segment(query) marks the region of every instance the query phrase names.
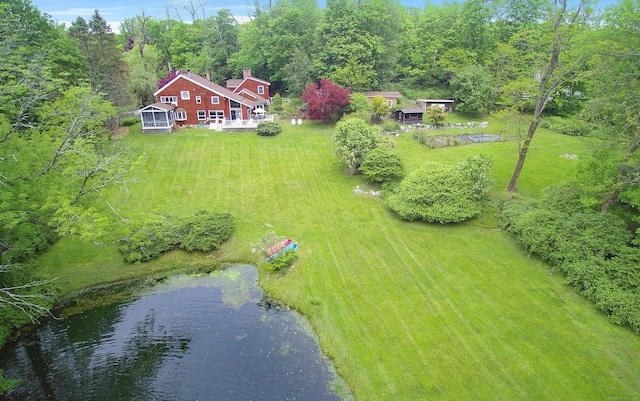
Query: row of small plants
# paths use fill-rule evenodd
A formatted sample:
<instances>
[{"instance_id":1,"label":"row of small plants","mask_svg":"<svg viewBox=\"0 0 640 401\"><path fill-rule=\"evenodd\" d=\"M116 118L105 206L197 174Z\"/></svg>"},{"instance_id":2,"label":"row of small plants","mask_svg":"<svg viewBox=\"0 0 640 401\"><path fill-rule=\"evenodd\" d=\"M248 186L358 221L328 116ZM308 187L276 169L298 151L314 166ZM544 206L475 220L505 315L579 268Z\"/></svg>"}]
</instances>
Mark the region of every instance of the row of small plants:
<instances>
[{"instance_id":1,"label":"row of small plants","mask_svg":"<svg viewBox=\"0 0 640 401\"><path fill-rule=\"evenodd\" d=\"M185 217L179 217L166 215L152 216L143 221L132 222L127 233L119 241L119 250L127 262L143 262L151 260L170 250L179 249L190 251L210 252L216 249L224 242L230 238L235 228L235 219L229 214L200 211L192 215Z\"/></svg>"},{"instance_id":2,"label":"row of small plants","mask_svg":"<svg viewBox=\"0 0 640 401\"><path fill-rule=\"evenodd\" d=\"M640 334L640 241L637 236L634 240L624 221L611 213L604 214L584 206L582 191L574 183L548 188L540 199L535 200L514 198L504 202L501 211L504 229L512 234L516 240L530 252L537 255L565 277L568 284L602 311L607 314L612 322L630 327L636 334Z\"/></svg>"}]
</instances>

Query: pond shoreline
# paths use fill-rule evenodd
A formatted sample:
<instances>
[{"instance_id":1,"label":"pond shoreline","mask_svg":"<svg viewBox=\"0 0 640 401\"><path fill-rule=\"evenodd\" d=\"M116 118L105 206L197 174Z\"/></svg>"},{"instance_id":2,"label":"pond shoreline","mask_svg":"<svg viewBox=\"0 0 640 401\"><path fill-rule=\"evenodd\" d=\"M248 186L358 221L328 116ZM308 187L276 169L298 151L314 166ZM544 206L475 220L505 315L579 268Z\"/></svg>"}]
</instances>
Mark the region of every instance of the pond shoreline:
<instances>
[{"instance_id":1,"label":"pond shoreline","mask_svg":"<svg viewBox=\"0 0 640 401\"><path fill-rule=\"evenodd\" d=\"M229 376L233 384L229 391L244 394L244 390L260 395L268 391L302 393L319 384L315 379L320 372L294 379L294 372L310 372L319 369L332 376L323 393L331 388L342 399L353 399L349 385L337 374L332 360L322 350L308 318L290 308L281 306L263 290L259 280L260 273L256 264L220 264L212 269L172 272L99 285L78 292L81 298L69 296L66 300L73 310L62 312L62 303L56 307L65 320L48 319L6 345L2 365L10 377L24 377L31 383L39 369L21 372L36 361L24 363L24 358L52 353L49 357L68 362L65 349L91 349L90 354L103 356L89 359L100 369L119 374L121 365L127 369L147 366L129 362L146 356L159 344L166 344L157 351L168 363L154 358L156 369L167 377L175 378L176 369L201 375L203 363L210 363L212 369L227 371L227 363L233 363L239 370ZM76 385L57 388L57 396L88 390L93 395L105 383L100 374L82 373L86 380ZM227 394L227 390L219 393L219 375L214 375L205 391L189 374L180 376L179 382L184 384L184 394ZM33 383L16 388L10 399L22 400L25 394L31 394L32 384L37 391L49 389L49 385ZM320 354L303 352L304 346L292 337L298 333L313 339ZM176 386L166 386L166 380L153 379L148 391L175 392ZM269 379L272 373L282 375L281 380L303 380L295 386L282 386ZM70 378L66 369L53 368L58 363L45 363L44 368L66 380ZM302 326L281 326L274 313L287 321L306 321ZM75 361L75 357L83 359L87 352L74 352L74 361L69 367L86 364L89 360ZM247 358L256 358L252 373L243 374ZM296 358L288 362L277 365L279 358ZM64 342L60 352L56 341ZM251 324L246 319L249 315L254 316ZM140 349L129 347L140 343ZM123 389L128 390L127 383L122 383ZM254 386L262 380L264 386ZM105 397L91 398L99 401ZM34 350L25 353L25 348ZM269 372L267 377L260 372ZM243 362L236 364L238 358Z\"/></svg>"}]
</instances>

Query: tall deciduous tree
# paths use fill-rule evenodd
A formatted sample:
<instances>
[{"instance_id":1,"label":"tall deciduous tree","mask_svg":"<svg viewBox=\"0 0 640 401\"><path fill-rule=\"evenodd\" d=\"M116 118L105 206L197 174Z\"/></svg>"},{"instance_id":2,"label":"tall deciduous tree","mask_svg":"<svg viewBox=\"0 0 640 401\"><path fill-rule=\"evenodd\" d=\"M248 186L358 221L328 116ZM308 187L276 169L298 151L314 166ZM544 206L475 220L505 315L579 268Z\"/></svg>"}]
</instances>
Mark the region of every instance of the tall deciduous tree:
<instances>
[{"instance_id":1,"label":"tall deciduous tree","mask_svg":"<svg viewBox=\"0 0 640 401\"><path fill-rule=\"evenodd\" d=\"M300 48L296 48L293 52L290 60L284 67L284 76L283 80L286 86L288 93L293 96L300 96L307 85L313 81L313 62L310 56L305 51Z\"/></svg>"},{"instance_id":2,"label":"tall deciduous tree","mask_svg":"<svg viewBox=\"0 0 640 401\"><path fill-rule=\"evenodd\" d=\"M33 260L37 252L44 250L62 233L92 232L98 235L102 233L101 226L95 223L104 219L105 213L100 213L85 202L87 198L98 196L103 187L125 180L132 164L126 161L126 147L114 147L107 139L105 121L115 113L113 106L88 88L71 86L80 78L74 73L64 74L64 66L75 65L73 50L69 52L70 59L61 56L51 57L48 52L62 49L70 43L57 28L26 1L16 0L0 3L0 28L4 41L0 49L0 344L5 340L10 328L38 318L50 306L51 300L43 288L46 283L33 276ZM91 221L90 229L86 224L80 231L78 227Z\"/></svg>"},{"instance_id":3,"label":"tall deciduous tree","mask_svg":"<svg viewBox=\"0 0 640 401\"><path fill-rule=\"evenodd\" d=\"M623 0L617 5L610 8L605 15L603 26L594 32L589 41L592 55L590 65L593 76L590 81L590 95L591 99L585 112L585 116L598 125L596 131L604 141L604 146L598 150L582 177L586 179L585 184L600 204L602 213L607 212L611 205L621 201L640 210L640 157L638 150L640 146L640 52L640 0Z\"/></svg>"},{"instance_id":4,"label":"tall deciduous tree","mask_svg":"<svg viewBox=\"0 0 640 401\"><path fill-rule=\"evenodd\" d=\"M360 167L368 153L379 146L383 142L378 128L369 125L363 120L359 118L349 118L339 122L335 126L333 139L336 146L335 153L338 160L346 165L350 174L355 174L359 172Z\"/></svg>"},{"instance_id":5,"label":"tall deciduous tree","mask_svg":"<svg viewBox=\"0 0 640 401\"><path fill-rule=\"evenodd\" d=\"M550 45L548 62L540 67L538 78L539 82L534 104L533 119L520 149L517 163L507 189L510 192L516 191L518 181L533 138L541 119L542 113L555 92L568 81L575 78L586 61L586 57L578 56L572 59L570 50L572 44L582 32L581 25L584 21L584 0L581 0L575 9L569 9L568 0L555 0L547 24L553 36ZM561 60L561 54L567 58Z\"/></svg>"},{"instance_id":6,"label":"tall deciduous tree","mask_svg":"<svg viewBox=\"0 0 640 401\"><path fill-rule=\"evenodd\" d=\"M302 94L301 99L308 104L308 115L310 119L326 121L334 117L337 113L341 111L343 107L349 104L349 96L350 88L343 88L339 87L329 80L324 78L318 83L312 83L307 86Z\"/></svg>"},{"instance_id":7,"label":"tall deciduous tree","mask_svg":"<svg viewBox=\"0 0 640 401\"><path fill-rule=\"evenodd\" d=\"M376 121L380 121L383 116L388 116L390 111L388 104L386 99L379 95L376 95L371 102L371 107L374 117Z\"/></svg>"},{"instance_id":8,"label":"tall deciduous tree","mask_svg":"<svg viewBox=\"0 0 640 401\"><path fill-rule=\"evenodd\" d=\"M457 109L461 111L476 113L486 113L490 108L495 90L495 86L493 78L490 73L484 66L472 65L463 69L454 76L451 80L451 86L454 91L454 97L459 102Z\"/></svg>"},{"instance_id":9,"label":"tall deciduous tree","mask_svg":"<svg viewBox=\"0 0 640 401\"><path fill-rule=\"evenodd\" d=\"M160 53L153 44L148 44L141 49L135 48L125 53L124 60L127 64L127 82L136 99L136 102L138 107L155 102L155 98L153 94L157 89L157 83L160 78L160 73L163 69L162 57Z\"/></svg>"},{"instance_id":10,"label":"tall deciduous tree","mask_svg":"<svg viewBox=\"0 0 640 401\"><path fill-rule=\"evenodd\" d=\"M328 0L324 18L318 27L317 38L319 45L319 51L315 66L316 70L321 76L325 76L340 85L347 86L360 90L365 89L371 89L378 84L374 64L374 60L381 44L381 39L368 31L361 25L362 19L355 3L349 0Z\"/></svg>"}]
</instances>

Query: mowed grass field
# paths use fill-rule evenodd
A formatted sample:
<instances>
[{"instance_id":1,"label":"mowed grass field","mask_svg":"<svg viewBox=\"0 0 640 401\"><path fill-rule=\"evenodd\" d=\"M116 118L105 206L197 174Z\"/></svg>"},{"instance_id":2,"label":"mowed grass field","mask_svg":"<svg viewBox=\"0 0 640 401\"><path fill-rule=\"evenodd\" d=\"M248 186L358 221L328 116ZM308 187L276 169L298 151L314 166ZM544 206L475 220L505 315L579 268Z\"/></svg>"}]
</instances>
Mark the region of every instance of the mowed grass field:
<instances>
[{"instance_id":1,"label":"mowed grass field","mask_svg":"<svg viewBox=\"0 0 640 401\"><path fill-rule=\"evenodd\" d=\"M300 260L287 274L260 273L264 290L308 316L327 355L350 386L357 400L591 400L638 399L640 392L640 338L627 329L613 325L544 265L529 255L500 230L490 209L480 218L464 224L447 226L397 220L380 199L353 193L355 186L366 184L361 176L348 176L333 158L332 126L307 124L293 127L285 123L283 134L268 138L249 133L222 134L206 130L184 129L172 135L144 135L135 132L122 140L130 141L132 153L145 152L150 156L138 175L145 180L130 186L131 194L113 190L108 196L124 216L134 219L151 212L184 215L204 209L231 213L238 219L235 237L212 255L174 252L148 264L126 265L114 246L97 247L80 240L65 239L40 258L40 273L56 278L63 291L75 291L92 284L115 281L145 273L173 270L219 260L255 263L258 257L250 252L250 242L256 242L271 229L298 242ZM518 188L522 194L536 195L545 186L571 178L577 162L564 154L586 155L588 141L540 131L534 141ZM411 140L410 133L395 139L395 149L403 158L409 171L428 160L454 164L472 154L485 153L494 158L495 197L504 192L517 157L517 142L455 147L431 150Z\"/></svg>"}]
</instances>

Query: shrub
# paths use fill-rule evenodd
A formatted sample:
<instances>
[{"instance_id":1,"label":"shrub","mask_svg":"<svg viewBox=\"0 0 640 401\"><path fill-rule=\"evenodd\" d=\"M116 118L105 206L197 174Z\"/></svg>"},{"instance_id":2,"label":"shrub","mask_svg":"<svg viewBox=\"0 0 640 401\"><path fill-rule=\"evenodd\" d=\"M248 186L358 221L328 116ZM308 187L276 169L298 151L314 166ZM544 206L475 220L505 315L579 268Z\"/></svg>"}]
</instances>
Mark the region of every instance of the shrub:
<instances>
[{"instance_id":1,"label":"shrub","mask_svg":"<svg viewBox=\"0 0 640 401\"><path fill-rule=\"evenodd\" d=\"M426 118L428 122L436 126L443 126L446 120L447 116L446 112L445 112L444 108L438 105L433 105L426 109Z\"/></svg>"},{"instance_id":2,"label":"shrub","mask_svg":"<svg viewBox=\"0 0 640 401\"><path fill-rule=\"evenodd\" d=\"M261 136L274 136L280 133L282 129L280 125L277 123L269 121L264 121L259 123L257 127L257 134Z\"/></svg>"},{"instance_id":3,"label":"shrub","mask_svg":"<svg viewBox=\"0 0 640 401\"><path fill-rule=\"evenodd\" d=\"M388 182L396 182L402 180L404 177L404 167L402 161L398 155L392 153L390 149L384 146L379 146L368 153L365 157L360 167L360 170L367 179L373 182L382 184Z\"/></svg>"},{"instance_id":4,"label":"shrub","mask_svg":"<svg viewBox=\"0 0 640 401\"><path fill-rule=\"evenodd\" d=\"M382 118L390 114L390 107L389 107L386 99L379 95L376 95L372 100L371 105L371 109L373 113L375 121L381 121Z\"/></svg>"},{"instance_id":5,"label":"shrub","mask_svg":"<svg viewBox=\"0 0 640 401\"><path fill-rule=\"evenodd\" d=\"M145 221L132 223L127 234L119 240L119 249L127 262L143 262L151 260L172 249L179 248L189 251L199 251L208 252L216 249L225 241L230 238L235 226L234 220L231 215L200 211L194 215L179 219L172 216L153 216Z\"/></svg>"},{"instance_id":6,"label":"shrub","mask_svg":"<svg viewBox=\"0 0 640 401\"><path fill-rule=\"evenodd\" d=\"M151 260L161 254L174 248L179 241L175 232L175 223L174 218L165 216L156 216L142 222L133 222L127 235L119 240L120 245L119 249L127 262L142 262Z\"/></svg>"},{"instance_id":7,"label":"shrub","mask_svg":"<svg viewBox=\"0 0 640 401\"><path fill-rule=\"evenodd\" d=\"M489 179L492 163L491 157L481 154L468 157L456 167L457 171L468 181L471 186L471 194L474 200L479 200L485 197L489 190L491 185L491 180Z\"/></svg>"},{"instance_id":8,"label":"shrub","mask_svg":"<svg viewBox=\"0 0 640 401\"><path fill-rule=\"evenodd\" d=\"M616 216L589 209L581 205L578 187L574 185L563 185L547 189L539 201L512 199L505 202L501 212L505 228L529 251L539 256L565 275L567 283L573 286L576 291L594 303L596 307L608 314L611 321L617 324L628 325L636 333L640 334L640 294L637 290L640 286L640 249L629 245L631 233L626 230L626 224Z\"/></svg>"},{"instance_id":9,"label":"shrub","mask_svg":"<svg viewBox=\"0 0 640 401\"><path fill-rule=\"evenodd\" d=\"M387 198L387 206L397 214L400 218L411 221L416 220L421 220L429 222L438 222L442 224L462 221L472 218L480 213L480 208L472 199L470 188L466 187L463 178L449 167L434 163L429 163L408 175L399 185L397 191Z\"/></svg>"},{"instance_id":10,"label":"shrub","mask_svg":"<svg viewBox=\"0 0 640 401\"><path fill-rule=\"evenodd\" d=\"M120 126L126 127L127 126L131 126L136 124L140 122L140 119L136 117L127 117L129 118L124 118L120 120Z\"/></svg>"},{"instance_id":11,"label":"shrub","mask_svg":"<svg viewBox=\"0 0 640 401\"><path fill-rule=\"evenodd\" d=\"M384 121L382 125L382 130L389 133L396 132L400 130L401 124L395 121Z\"/></svg>"},{"instance_id":12,"label":"shrub","mask_svg":"<svg viewBox=\"0 0 640 401\"><path fill-rule=\"evenodd\" d=\"M233 217L228 214L214 213L205 211L201 211L192 216L182 219L178 230L180 239L180 243L179 247L187 251L196 251L209 252L218 248L222 243L230 238L235 227L235 223Z\"/></svg>"},{"instance_id":13,"label":"shrub","mask_svg":"<svg viewBox=\"0 0 640 401\"><path fill-rule=\"evenodd\" d=\"M337 123L334 132L333 140L336 145L335 153L337 160L346 164L350 174L356 174L359 170L361 164L367 154L372 150L379 146L382 141L382 139L378 129L367 124L364 120L357 118L350 118Z\"/></svg>"},{"instance_id":14,"label":"shrub","mask_svg":"<svg viewBox=\"0 0 640 401\"><path fill-rule=\"evenodd\" d=\"M272 270L277 271L291 267L298 257L297 253L293 250L286 250L280 254L275 258L272 259L267 263L269 268Z\"/></svg>"},{"instance_id":15,"label":"shrub","mask_svg":"<svg viewBox=\"0 0 640 401\"><path fill-rule=\"evenodd\" d=\"M587 136L591 132L591 128L587 122L574 118L550 117L544 120L541 126L561 134L573 136Z\"/></svg>"},{"instance_id":16,"label":"shrub","mask_svg":"<svg viewBox=\"0 0 640 401\"><path fill-rule=\"evenodd\" d=\"M350 94L349 109L350 112L356 112L365 111L369 113L371 109L367 98L365 95L358 93Z\"/></svg>"},{"instance_id":17,"label":"shrub","mask_svg":"<svg viewBox=\"0 0 640 401\"><path fill-rule=\"evenodd\" d=\"M453 168L434 163L430 163L408 175L399 185L396 191L387 198L387 206L403 219L408 220L421 220L429 222L452 223L464 221L480 214L481 208L480 201L484 196L489 187L489 181L488 177L491 161L487 156L471 156Z\"/></svg>"},{"instance_id":18,"label":"shrub","mask_svg":"<svg viewBox=\"0 0 640 401\"><path fill-rule=\"evenodd\" d=\"M283 103L282 98L279 93L276 93L272 99L271 104L271 109L276 113L280 113L283 109Z\"/></svg>"}]
</instances>

